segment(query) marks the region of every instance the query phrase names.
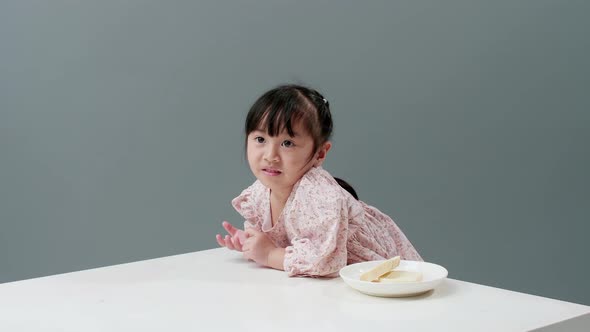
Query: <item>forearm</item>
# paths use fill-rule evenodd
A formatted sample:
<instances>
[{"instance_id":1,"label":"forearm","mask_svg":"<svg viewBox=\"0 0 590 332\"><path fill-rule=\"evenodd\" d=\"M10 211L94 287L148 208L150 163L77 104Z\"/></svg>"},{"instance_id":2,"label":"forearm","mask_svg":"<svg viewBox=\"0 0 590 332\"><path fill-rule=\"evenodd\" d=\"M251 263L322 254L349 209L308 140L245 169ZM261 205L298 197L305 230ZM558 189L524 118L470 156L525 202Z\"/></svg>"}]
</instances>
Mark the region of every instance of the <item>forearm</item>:
<instances>
[{"instance_id":1,"label":"forearm","mask_svg":"<svg viewBox=\"0 0 590 332\"><path fill-rule=\"evenodd\" d=\"M271 267L271 268L283 271L284 269L285 248L275 248L270 251L268 255L267 266Z\"/></svg>"}]
</instances>

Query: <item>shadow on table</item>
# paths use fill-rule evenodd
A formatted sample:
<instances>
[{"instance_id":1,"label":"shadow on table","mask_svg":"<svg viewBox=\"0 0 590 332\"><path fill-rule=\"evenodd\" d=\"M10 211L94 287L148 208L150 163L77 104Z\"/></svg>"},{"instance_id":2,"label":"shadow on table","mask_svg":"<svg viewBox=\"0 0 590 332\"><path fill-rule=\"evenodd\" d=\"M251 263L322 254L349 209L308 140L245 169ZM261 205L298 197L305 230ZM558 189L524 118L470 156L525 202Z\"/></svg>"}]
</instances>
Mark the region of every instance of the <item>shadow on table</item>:
<instances>
[{"instance_id":1,"label":"shadow on table","mask_svg":"<svg viewBox=\"0 0 590 332\"><path fill-rule=\"evenodd\" d=\"M348 316L355 319L375 321L383 320L387 321L391 320L393 316L398 315L403 312L403 317L397 317L397 319L408 320L433 319L441 313L424 309L427 302L432 309L432 303L445 307L446 299L459 291L456 285L445 280L436 288L420 295L405 297L380 297L370 296L357 291L348 286L341 279L340 282L327 286L323 293L337 307L339 311Z\"/></svg>"},{"instance_id":2,"label":"shadow on table","mask_svg":"<svg viewBox=\"0 0 590 332\"><path fill-rule=\"evenodd\" d=\"M395 302L410 302L428 300L436 300L445 298L457 292L457 287L446 280L443 282L436 288L427 292L413 296L399 297L380 297L367 295L353 289L344 283L341 279L339 283L326 288L326 296L332 297L353 302L363 303L372 302L370 303L378 302L382 303Z\"/></svg>"}]
</instances>

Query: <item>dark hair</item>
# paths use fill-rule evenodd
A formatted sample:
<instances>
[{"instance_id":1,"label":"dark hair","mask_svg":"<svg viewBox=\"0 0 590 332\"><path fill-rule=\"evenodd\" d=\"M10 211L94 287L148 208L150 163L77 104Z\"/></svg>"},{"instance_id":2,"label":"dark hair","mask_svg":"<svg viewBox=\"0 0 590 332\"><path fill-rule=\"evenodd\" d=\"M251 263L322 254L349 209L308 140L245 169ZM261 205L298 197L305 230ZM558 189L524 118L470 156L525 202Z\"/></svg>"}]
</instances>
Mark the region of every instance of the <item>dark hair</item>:
<instances>
[{"instance_id":1,"label":"dark hair","mask_svg":"<svg viewBox=\"0 0 590 332\"><path fill-rule=\"evenodd\" d=\"M304 129L310 134L314 142L313 150L314 154L332 135L333 125L329 102L316 90L301 85L290 84L279 86L266 92L255 101L247 114L245 126L246 141L249 134L257 130L264 130L272 137L279 135L285 129L290 136L294 136L293 125L298 122L302 124ZM340 185L358 199L352 187L338 178Z\"/></svg>"},{"instance_id":2,"label":"dark hair","mask_svg":"<svg viewBox=\"0 0 590 332\"><path fill-rule=\"evenodd\" d=\"M352 186L348 183L340 178L334 177L334 178L342 188L349 192L356 200L359 200L359 198L356 192Z\"/></svg>"},{"instance_id":3,"label":"dark hair","mask_svg":"<svg viewBox=\"0 0 590 332\"><path fill-rule=\"evenodd\" d=\"M333 124L328 102L320 93L313 89L298 85L281 85L263 94L252 106L249 111L246 119L245 132L246 136L256 130L265 130L271 136L277 136L285 129L290 136L294 136L293 127L295 122L301 121L305 130L307 130L313 139L314 143L313 151L315 152L321 145L329 140L332 134Z\"/></svg>"}]
</instances>

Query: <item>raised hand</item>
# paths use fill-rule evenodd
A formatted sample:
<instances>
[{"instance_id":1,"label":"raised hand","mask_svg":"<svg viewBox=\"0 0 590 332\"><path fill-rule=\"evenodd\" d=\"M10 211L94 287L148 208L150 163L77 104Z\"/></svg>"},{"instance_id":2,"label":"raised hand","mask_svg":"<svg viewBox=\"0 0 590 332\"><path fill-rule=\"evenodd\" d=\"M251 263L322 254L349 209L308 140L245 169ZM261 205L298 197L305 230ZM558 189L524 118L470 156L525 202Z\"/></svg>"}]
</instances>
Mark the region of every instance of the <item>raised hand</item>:
<instances>
[{"instance_id":1,"label":"raised hand","mask_svg":"<svg viewBox=\"0 0 590 332\"><path fill-rule=\"evenodd\" d=\"M223 228L229 233L223 237L219 234L216 235L216 239L219 245L223 247L226 247L231 250L243 251L242 247L244 242L246 241L247 235L243 230L236 228L227 221L223 221L222 224Z\"/></svg>"}]
</instances>

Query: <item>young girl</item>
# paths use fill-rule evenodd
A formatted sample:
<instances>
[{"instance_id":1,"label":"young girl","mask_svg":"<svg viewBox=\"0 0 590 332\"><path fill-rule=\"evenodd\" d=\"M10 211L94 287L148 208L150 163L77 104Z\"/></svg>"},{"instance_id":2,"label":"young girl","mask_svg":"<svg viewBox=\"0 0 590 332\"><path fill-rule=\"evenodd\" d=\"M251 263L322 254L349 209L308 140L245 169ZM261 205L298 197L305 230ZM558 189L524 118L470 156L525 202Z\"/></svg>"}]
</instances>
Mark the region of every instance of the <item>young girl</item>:
<instances>
[{"instance_id":1,"label":"young girl","mask_svg":"<svg viewBox=\"0 0 590 332\"><path fill-rule=\"evenodd\" d=\"M226 222L221 223L229 234L223 237L217 233L216 239L219 245L234 250L242 251L245 258L264 266L286 271L289 276L336 276L339 270L346 265L358 262L387 259L398 255L407 260L423 260L393 220L377 209L357 199L355 191L346 182L334 178L321 166L331 147L332 120L328 101L315 90L297 85L284 85L266 92L252 106L247 116L245 128L247 157L250 169L258 180L232 201L232 205L245 219L243 231Z\"/></svg>"}]
</instances>

